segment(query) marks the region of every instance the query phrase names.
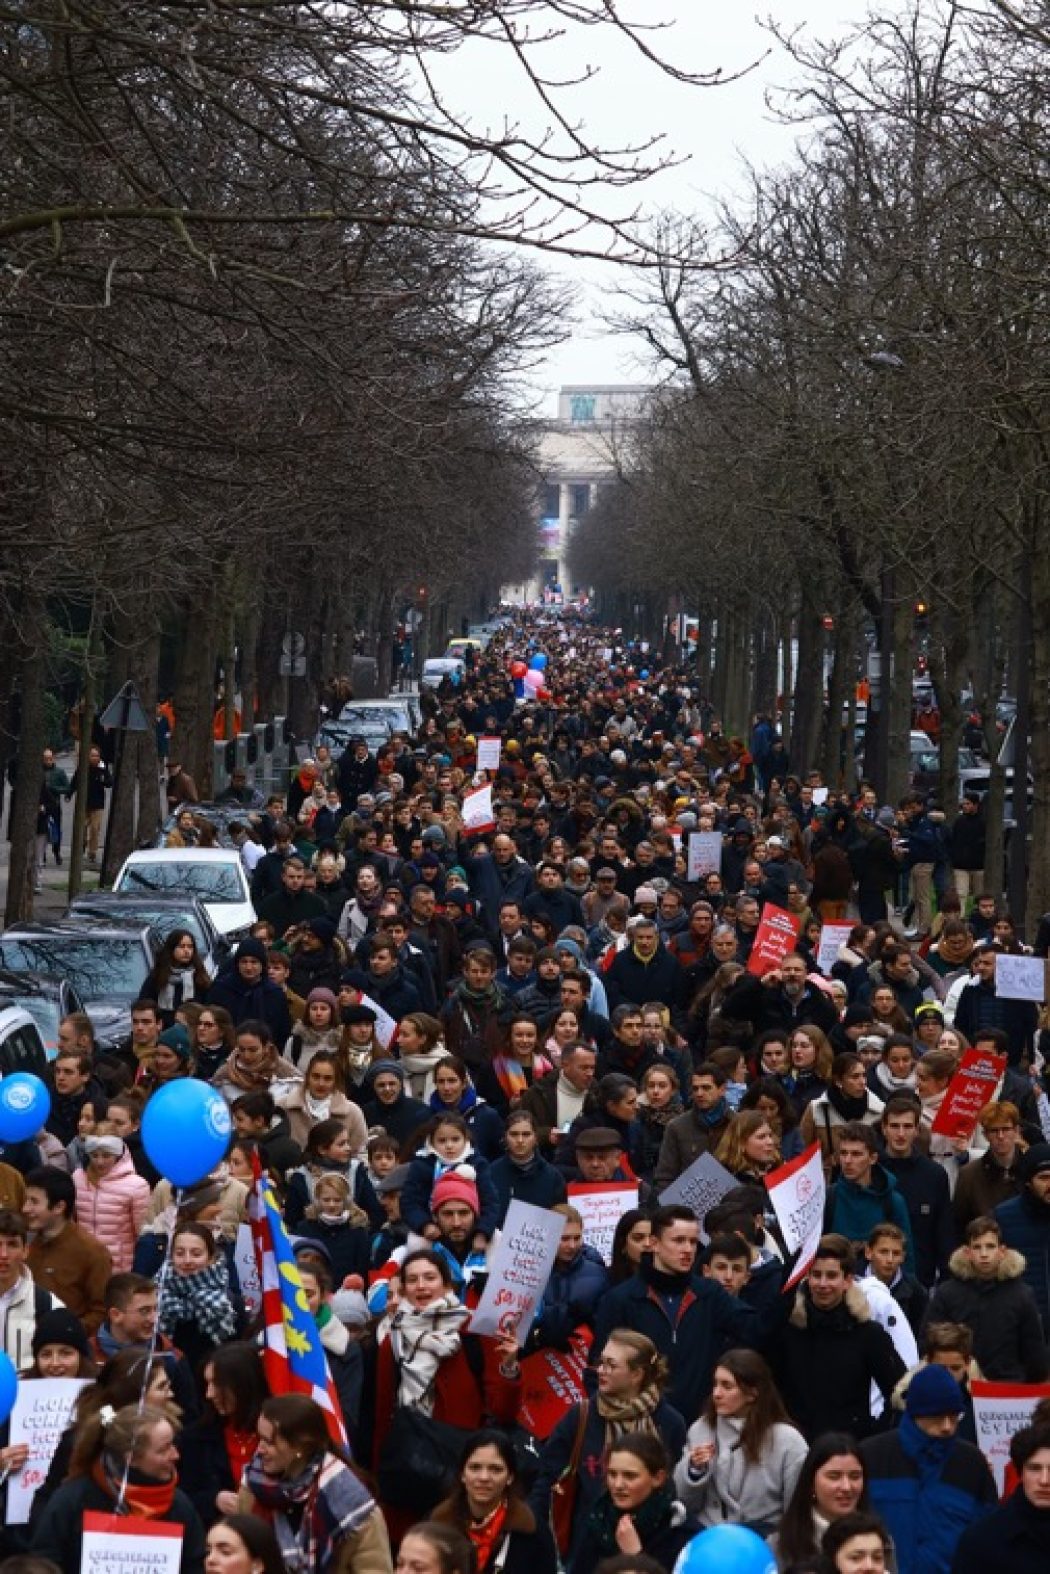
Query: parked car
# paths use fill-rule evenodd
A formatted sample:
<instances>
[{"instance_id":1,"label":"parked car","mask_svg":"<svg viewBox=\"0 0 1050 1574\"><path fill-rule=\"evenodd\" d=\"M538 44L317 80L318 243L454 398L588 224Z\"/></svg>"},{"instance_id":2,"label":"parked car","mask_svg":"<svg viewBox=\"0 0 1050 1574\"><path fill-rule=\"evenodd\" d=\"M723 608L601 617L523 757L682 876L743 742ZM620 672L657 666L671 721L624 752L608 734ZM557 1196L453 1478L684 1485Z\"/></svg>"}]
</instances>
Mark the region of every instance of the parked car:
<instances>
[{"instance_id":1,"label":"parked car","mask_svg":"<svg viewBox=\"0 0 1050 1574\"><path fill-rule=\"evenodd\" d=\"M10 925L0 936L0 967L8 972L60 975L72 984L92 1021L99 1047L118 1050L130 1044L130 1005L138 998L155 956L148 925L120 925L80 915L75 919Z\"/></svg>"},{"instance_id":2,"label":"parked car","mask_svg":"<svg viewBox=\"0 0 1050 1574\"><path fill-rule=\"evenodd\" d=\"M156 892L197 897L202 901L218 931L230 941L244 937L256 919L245 870L237 850L218 848L163 848L137 851L129 855L118 874L113 887L116 892Z\"/></svg>"},{"instance_id":3,"label":"parked car","mask_svg":"<svg viewBox=\"0 0 1050 1574\"><path fill-rule=\"evenodd\" d=\"M66 978L56 974L0 971L0 1009L4 1010L15 1007L27 1014L37 1026L48 1060L53 1059L57 1051L59 1024L64 1017L85 1011L86 1007L74 985Z\"/></svg>"},{"instance_id":4,"label":"parked car","mask_svg":"<svg viewBox=\"0 0 1050 1574\"><path fill-rule=\"evenodd\" d=\"M230 836L230 824L238 823L254 826L261 822L261 809L238 804L205 802L180 804L166 816L153 843L156 847L165 847L168 837L175 828L178 816L184 808L190 808L194 814L206 820L214 831L218 846L227 848L233 846ZM261 795L256 794L262 806Z\"/></svg>"},{"instance_id":5,"label":"parked car","mask_svg":"<svg viewBox=\"0 0 1050 1574\"><path fill-rule=\"evenodd\" d=\"M460 657L445 657L428 659L424 664L420 680L423 687L437 689L447 676L456 685L462 684L466 671L465 664Z\"/></svg>"},{"instance_id":6,"label":"parked car","mask_svg":"<svg viewBox=\"0 0 1050 1574\"><path fill-rule=\"evenodd\" d=\"M29 1072L41 1077L46 1074L48 1061L41 1035L32 1017L22 1008L5 1006L0 1009L0 1077L19 1072Z\"/></svg>"},{"instance_id":7,"label":"parked car","mask_svg":"<svg viewBox=\"0 0 1050 1574\"><path fill-rule=\"evenodd\" d=\"M400 694L383 699L349 701L337 717L329 717L322 723L314 740L314 746L325 743L335 760L339 758L352 738L362 737L373 752L397 733L404 733L411 737L417 732L421 723L421 713L416 695Z\"/></svg>"},{"instance_id":8,"label":"parked car","mask_svg":"<svg viewBox=\"0 0 1050 1574\"><path fill-rule=\"evenodd\" d=\"M155 942L153 949L158 952L172 930L185 928L192 934L207 970L213 978L231 955L231 946L216 925L204 902L199 897L143 891L96 891L82 894L74 899L65 916L74 921L80 914L120 924L128 921L148 924Z\"/></svg>"}]
</instances>

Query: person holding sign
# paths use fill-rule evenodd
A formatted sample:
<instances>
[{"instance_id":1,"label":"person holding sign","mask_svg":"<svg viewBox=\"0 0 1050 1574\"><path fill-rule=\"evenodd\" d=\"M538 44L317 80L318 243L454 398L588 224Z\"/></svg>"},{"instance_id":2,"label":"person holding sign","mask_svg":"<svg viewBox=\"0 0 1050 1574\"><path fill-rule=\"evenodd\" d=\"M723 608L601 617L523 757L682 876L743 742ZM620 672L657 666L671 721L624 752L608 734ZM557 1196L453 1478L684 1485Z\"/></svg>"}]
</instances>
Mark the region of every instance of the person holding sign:
<instances>
[{"instance_id":1,"label":"person holding sign","mask_svg":"<svg viewBox=\"0 0 1050 1574\"><path fill-rule=\"evenodd\" d=\"M205 1551L204 1529L194 1507L178 1485L178 1455L172 1423L161 1409L127 1405L114 1413L105 1409L98 1415L98 1452L88 1473L72 1477L56 1492L44 1512L32 1538L32 1553L55 1563L63 1574L81 1574L85 1513L110 1517L119 1513L142 1522L144 1535L153 1520L181 1527L180 1574L202 1574Z\"/></svg>"},{"instance_id":2,"label":"person holding sign","mask_svg":"<svg viewBox=\"0 0 1050 1574\"><path fill-rule=\"evenodd\" d=\"M961 989L955 1007L953 1022L955 1028L973 1043L980 1028L998 1028L1006 1033L1008 1040L1008 1062L1013 1067L1019 1067L1022 1061L1031 1055L1038 1024L1039 1007L1032 1000L1005 998L998 993L996 985L996 950L987 947L975 953L972 965L973 976Z\"/></svg>"}]
</instances>

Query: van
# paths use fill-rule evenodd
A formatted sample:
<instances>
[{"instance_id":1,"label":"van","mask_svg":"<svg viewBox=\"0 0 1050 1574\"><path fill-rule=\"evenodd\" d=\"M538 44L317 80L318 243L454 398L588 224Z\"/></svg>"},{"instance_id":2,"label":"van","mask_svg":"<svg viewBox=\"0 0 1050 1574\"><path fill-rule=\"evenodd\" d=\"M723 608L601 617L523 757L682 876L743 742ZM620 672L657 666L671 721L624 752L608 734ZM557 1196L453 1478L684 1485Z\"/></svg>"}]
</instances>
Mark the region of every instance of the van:
<instances>
[{"instance_id":1,"label":"van","mask_svg":"<svg viewBox=\"0 0 1050 1574\"><path fill-rule=\"evenodd\" d=\"M29 1072L41 1078L46 1078L48 1063L47 1053L39 1030L29 1013L18 1007L0 1008L0 1077L19 1072Z\"/></svg>"}]
</instances>

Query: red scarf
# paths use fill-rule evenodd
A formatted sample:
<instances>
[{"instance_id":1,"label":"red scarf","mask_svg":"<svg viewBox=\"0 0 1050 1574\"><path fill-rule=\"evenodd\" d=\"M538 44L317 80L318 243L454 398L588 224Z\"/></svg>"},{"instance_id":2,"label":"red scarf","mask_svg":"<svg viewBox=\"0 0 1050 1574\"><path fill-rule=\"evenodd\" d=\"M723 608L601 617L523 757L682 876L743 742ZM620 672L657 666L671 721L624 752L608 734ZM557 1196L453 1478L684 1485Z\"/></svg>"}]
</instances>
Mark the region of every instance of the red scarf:
<instances>
[{"instance_id":1,"label":"red scarf","mask_svg":"<svg viewBox=\"0 0 1050 1574\"><path fill-rule=\"evenodd\" d=\"M478 1523L470 1522L467 1527L467 1534L476 1552L476 1561L479 1574L484 1574L490 1563L502 1538L508 1511L507 1504L505 1500L486 1518Z\"/></svg>"},{"instance_id":2,"label":"red scarf","mask_svg":"<svg viewBox=\"0 0 1050 1574\"><path fill-rule=\"evenodd\" d=\"M126 1511L132 1516L150 1519L162 1519L170 1513L177 1484L177 1477L174 1473L169 1482L153 1482L133 1481L129 1476L123 1496ZM100 1457L92 1467L92 1479L106 1495L119 1501L119 1483L111 1479Z\"/></svg>"}]
</instances>

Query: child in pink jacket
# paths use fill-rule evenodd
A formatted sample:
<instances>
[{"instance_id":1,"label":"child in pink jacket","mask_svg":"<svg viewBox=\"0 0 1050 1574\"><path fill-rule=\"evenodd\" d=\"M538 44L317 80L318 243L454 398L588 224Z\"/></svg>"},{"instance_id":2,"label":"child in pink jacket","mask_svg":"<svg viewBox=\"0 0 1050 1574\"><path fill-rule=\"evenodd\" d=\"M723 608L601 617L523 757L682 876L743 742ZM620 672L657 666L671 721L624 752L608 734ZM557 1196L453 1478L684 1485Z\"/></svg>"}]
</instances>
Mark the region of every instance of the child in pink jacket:
<instances>
[{"instance_id":1,"label":"child in pink jacket","mask_svg":"<svg viewBox=\"0 0 1050 1574\"><path fill-rule=\"evenodd\" d=\"M125 1144L105 1122L99 1122L94 1134L85 1138L86 1168L74 1171L77 1222L110 1250L114 1273L131 1271L137 1237L146 1223L150 1192L147 1181L138 1175Z\"/></svg>"}]
</instances>

